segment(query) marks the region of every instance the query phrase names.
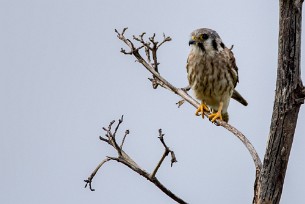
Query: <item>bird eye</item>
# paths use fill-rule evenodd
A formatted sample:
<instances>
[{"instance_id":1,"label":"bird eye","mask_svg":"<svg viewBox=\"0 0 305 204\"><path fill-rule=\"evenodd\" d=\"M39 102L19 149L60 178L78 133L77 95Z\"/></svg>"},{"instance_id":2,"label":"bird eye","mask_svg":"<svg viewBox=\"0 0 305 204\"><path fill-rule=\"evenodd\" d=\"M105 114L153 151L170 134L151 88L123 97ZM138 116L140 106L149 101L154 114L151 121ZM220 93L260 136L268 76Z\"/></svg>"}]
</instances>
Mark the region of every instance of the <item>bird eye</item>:
<instances>
[{"instance_id":1,"label":"bird eye","mask_svg":"<svg viewBox=\"0 0 305 204\"><path fill-rule=\"evenodd\" d=\"M209 38L208 34L205 33L200 36L203 40L205 40Z\"/></svg>"}]
</instances>

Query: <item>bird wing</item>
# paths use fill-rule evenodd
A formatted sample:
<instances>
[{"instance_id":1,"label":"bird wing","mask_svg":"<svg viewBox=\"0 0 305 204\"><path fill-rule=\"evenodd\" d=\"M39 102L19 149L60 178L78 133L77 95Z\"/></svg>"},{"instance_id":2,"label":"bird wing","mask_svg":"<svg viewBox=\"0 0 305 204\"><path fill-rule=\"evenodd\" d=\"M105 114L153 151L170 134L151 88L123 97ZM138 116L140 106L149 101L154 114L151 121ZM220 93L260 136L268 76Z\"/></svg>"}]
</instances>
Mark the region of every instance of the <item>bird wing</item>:
<instances>
[{"instance_id":1,"label":"bird wing","mask_svg":"<svg viewBox=\"0 0 305 204\"><path fill-rule=\"evenodd\" d=\"M225 51L227 52L228 60L228 66L229 72L231 75L233 79L234 87L235 88L237 84L239 81L238 72L238 68L236 64L235 58L233 52L232 53L231 49L226 48ZM234 88L233 93L231 97L245 106L249 105L248 104L248 103Z\"/></svg>"},{"instance_id":2,"label":"bird wing","mask_svg":"<svg viewBox=\"0 0 305 204\"><path fill-rule=\"evenodd\" d=\"M235 58L233 53L230 49L226 48L225 47L226 57L228 58L227 62L227 66L229 70L230 75L231 74L233 81L234 86L235 88L238 82L239 82L238 73L238 68L236 64Z\"/></svg>"},{"instance_id":3,"label":"bird wing","mask_svg":"<svg viewBox=\"0 0 305 204\"><path fill-rule=\"evenodd\" d=\"M187 73L189 75L187 75L189 83L189 85L192 85L193 81L192 76L190 75L195 75L190 72L192 72L190 67L191 65L190 64L190 60L191 62L192 58L194 58L193 54L189 54L189 56L188 56L186 65Z\"/></svg>"}]
</instances>

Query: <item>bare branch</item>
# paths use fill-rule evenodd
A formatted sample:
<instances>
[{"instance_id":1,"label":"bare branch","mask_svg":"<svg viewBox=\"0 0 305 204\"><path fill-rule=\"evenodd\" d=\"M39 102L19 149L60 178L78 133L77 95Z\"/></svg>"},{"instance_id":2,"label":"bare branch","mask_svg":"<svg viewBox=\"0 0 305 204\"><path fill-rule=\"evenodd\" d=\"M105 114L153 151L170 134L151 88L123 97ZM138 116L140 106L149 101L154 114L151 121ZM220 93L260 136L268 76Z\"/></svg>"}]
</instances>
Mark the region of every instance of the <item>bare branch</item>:
<instances>
[{"instance_id":1,"label":"bare branch","mask_svg":"<svg viewBox=\"0 0 305 204\"><path fill-rule=\"evenodd\" d=\"M188 94L185 89L181 89L174 86L159 74L159 72L145 60L143 58L138 51L134 51L133 54L137 61L143 65L153 76L153 83L156 83L160 85L162 84L162 87L173 92L181 97L182 97L182 99L186 101L196 108L200 107L199 106L199 103ZM261 169L261 161L256 151L252 145L246 137L239 131L235 128L229 124L223 121L217 119L215 124L218 125L222 126L228 130L233 134L239 139L240 139L248 150L251 155L255 165L256 169ZM123 34L119 35L119 39L123 41L126 45L126 39ZM154 36L149 39L154 42L155 35L152 35ZM208 117L209 113L210 112L205 112L203 114ZM170 41L169 39L165 41Z\"/></svg>"},{"instance_id":2,"label":"bare branch","mask_svg":"<svg viewBox=\"0 0 305 204\"><path fill-rule=\"evenodd\" d=\"M89 185L91 191L95 191L92 187L92 183L93 179L98 171L103 165L105 163L111 160L113 160L123 164L148 180L158 187L164 193L174 200L179 203L185 204L186 202L177 196L164 186L155 176L158 169L161 165L165 157L157 164L158 168L154 170L154 172L150 174L145 170L138 165L126 152L124 152L122 148L126 137L129 133L129 130L126 130L122 140L120 147L116 141L115 136L120 126L123 121L123 116L119 119L118 123L113 133L111 128L115 121L110 122L108 128L103 128L104 132L105 130L107 139L100 136L100 139L110 145L117 151L118 155L117 157L107 156L107 158L102 161L95 169L88 178L87 180L83 180L86 182L85 188ZM173 152L168 148L163 139L164 134L162 134L161 128L159 131L160 139L166 150L166 156L170 151L172 157L171 164L177 161Z\"/></svg>"}]
</instances>

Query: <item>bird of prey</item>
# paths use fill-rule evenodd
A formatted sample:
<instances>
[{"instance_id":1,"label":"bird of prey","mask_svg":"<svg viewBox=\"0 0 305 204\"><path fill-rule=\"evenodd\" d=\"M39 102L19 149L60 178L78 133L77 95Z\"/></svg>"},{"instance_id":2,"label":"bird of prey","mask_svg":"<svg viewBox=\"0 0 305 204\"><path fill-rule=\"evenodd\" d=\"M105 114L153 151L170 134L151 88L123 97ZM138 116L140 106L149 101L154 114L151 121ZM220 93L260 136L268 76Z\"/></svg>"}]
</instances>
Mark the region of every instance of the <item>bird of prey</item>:
<instances>
[{"instance_id":1,"label":"bird of prey","mask_svg":"<svg viewBox=\"0 0 305 204\"><path fill-rule=\"evenodd\" d=\"M246 106L248 105L247 101L235 90L236 85L239 80L238 75L238 69L236 65L235 59L232 51L226 47L219 36L216 31L206 28L201 28L192 32L189 44L191 47L187 62L187 69L189 85L194 92L196 98L200 100L201 104L195 114L204 116L203 112L207 111L212 113L207 117L213 122L218 119L228 122L229 118L227 110L231 97Z\"/></svg>"}]
</instances>

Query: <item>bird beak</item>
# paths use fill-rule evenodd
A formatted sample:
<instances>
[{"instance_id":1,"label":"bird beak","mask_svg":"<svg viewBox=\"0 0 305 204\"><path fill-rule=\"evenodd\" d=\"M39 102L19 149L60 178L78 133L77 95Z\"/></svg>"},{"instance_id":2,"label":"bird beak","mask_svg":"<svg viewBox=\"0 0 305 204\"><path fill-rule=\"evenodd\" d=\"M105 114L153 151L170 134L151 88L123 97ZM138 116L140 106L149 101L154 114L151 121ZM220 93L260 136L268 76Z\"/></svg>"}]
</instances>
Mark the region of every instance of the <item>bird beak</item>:
<instances>
[{"instance_id":1,"label":"bird beak","mask_svg":"<svg viewBox=\"0 0 305 204\"><path fill-rule=\"evenodd\" d=\"M189 41L189 46L196 43L196 41L192 40Z\"/></svg>"},{"instance_id":2,"label":"bird beak","mask_svg":"<svg viewBox=\"0 0 305 204\"><path fill-rule=\"evenodd\" d=\"M194 36L192 36L190 41L189 42L189 46L193 44L196 44L196 37Z\"/></svg>"}]
</instances>

